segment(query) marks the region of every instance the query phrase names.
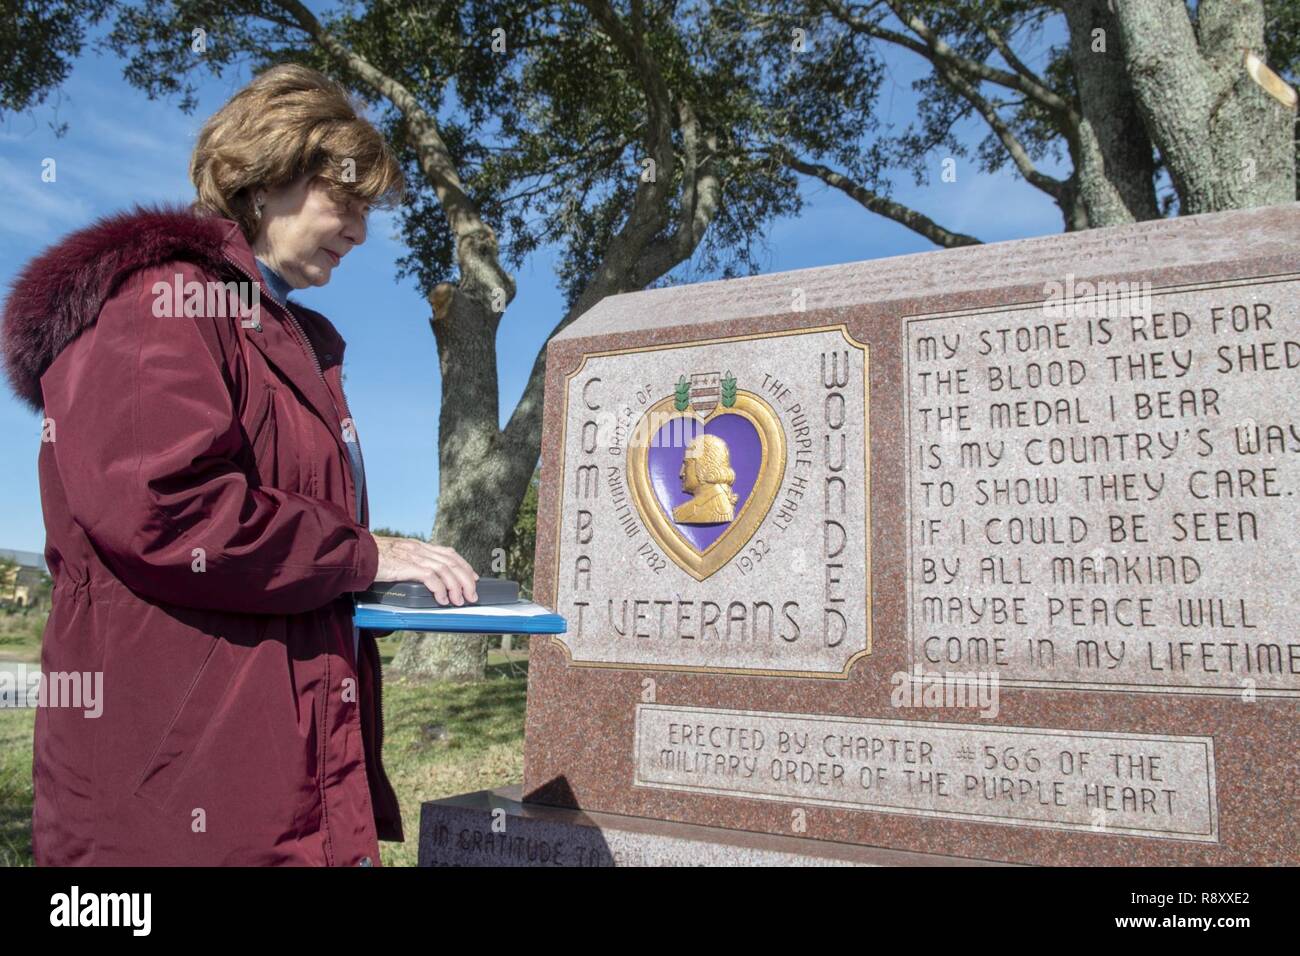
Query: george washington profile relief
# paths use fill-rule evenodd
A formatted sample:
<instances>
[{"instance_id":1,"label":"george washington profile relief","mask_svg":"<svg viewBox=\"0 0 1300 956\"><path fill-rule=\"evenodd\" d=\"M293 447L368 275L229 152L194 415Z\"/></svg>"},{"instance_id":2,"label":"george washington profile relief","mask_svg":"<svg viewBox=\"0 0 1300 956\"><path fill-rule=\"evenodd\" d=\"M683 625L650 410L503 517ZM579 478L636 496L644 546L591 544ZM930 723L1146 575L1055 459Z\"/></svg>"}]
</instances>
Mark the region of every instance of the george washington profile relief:
<instances>
[{"instance_id":1,"label":"george washington profile relief","mask_svg":"<svg viewBox=\"0 0 1300 956\"><path fill-rule=\"evenodd\" d=\"M702 434L688 445L679 475L683 491L692 494L692 498L674 509L673 517L676 522L684 524L710 524L734 521L734 505L738 497L732 490L736 475L731 467L729 450L724 440L716 435Z\"/></svg>"}]
</instances>

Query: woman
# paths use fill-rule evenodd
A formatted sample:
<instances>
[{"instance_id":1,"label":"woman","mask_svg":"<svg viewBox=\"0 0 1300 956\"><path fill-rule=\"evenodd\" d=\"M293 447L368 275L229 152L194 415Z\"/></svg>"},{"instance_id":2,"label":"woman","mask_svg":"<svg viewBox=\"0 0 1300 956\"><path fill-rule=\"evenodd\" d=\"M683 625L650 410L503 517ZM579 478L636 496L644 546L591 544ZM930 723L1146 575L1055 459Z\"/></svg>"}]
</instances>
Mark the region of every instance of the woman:
<instances>
[{"instance_id":1,"label":"woman","mask_svg":"<svg viewBox=\"0 0 1300 956\"><path fill-rule=\"evenodd\" d=\"M342 388L343 340L325 316L283 298L289 290L325 285L348 251L365 240L367 206L401 199L401 171L378 132L357 114L344 89L308 68L283 65L260 75L204 124L190 166L199 199L189 208L144 208L107 218L62 240L23 269L5 306L3 341L7 370L17 394L45 415L39 470L53 597L40 660L48 685L35 724L33 850L37 865L240 864L378 865L380 840L404 839L398 803L382 765L381 666L373 634L354 632L351 594L378 580L422 580L445 604L476 600L474 571L451 549L412 540L371 536L359 446ZM65 691L102 680L102 699L93 709Z\"/></svg>"}]
</instances>

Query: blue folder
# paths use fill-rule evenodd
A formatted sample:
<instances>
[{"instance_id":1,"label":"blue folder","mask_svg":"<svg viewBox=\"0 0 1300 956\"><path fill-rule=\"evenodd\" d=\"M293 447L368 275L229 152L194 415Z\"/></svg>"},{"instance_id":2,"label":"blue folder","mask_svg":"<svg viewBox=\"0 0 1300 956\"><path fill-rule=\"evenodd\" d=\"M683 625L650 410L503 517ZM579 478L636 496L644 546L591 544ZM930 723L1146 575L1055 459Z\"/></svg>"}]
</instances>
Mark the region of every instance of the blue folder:
<instances>
[{"instance_id":1,"label":"blue folder","mask_svg":"<svg viewBox=\"0 0 1300 956\"><path fill-rule=\"evenodd\" d=\"M403 630L457 632L554 634L567 632L567 623L564 618L533 602L521 601L514 605L452 606L424 609L392 607L375 604L357 603L353 623L359 628L381 630Z\"/></svg>"}]
</instances>

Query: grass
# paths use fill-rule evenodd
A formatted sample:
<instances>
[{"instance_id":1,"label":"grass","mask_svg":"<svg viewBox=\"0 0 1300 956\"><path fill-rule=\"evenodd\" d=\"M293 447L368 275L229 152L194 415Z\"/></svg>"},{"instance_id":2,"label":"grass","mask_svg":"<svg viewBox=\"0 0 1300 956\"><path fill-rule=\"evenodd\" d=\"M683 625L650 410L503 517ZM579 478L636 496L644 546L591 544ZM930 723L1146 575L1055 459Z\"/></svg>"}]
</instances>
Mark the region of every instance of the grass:
<instances>
[{"instance_id":1,"label":"grass","mask_svg":"<svg viewBox=\"0 0 1300 956\"><path fill-rule=\"evenodd\" d=\"M0 866L31 866L32 758L32 737L36 712L30 709L0 709Z\"/></svg>"},{"instance_id":2,"label":"grass","mask_svg":"<svg viewBox=\"0 0 1300 956\"><path fill-rule=\"evenodd\" d=\"M435 683L407 684L386 672L383 695L385 728L384 764L400 802L406 839L404 843L380 842L382 864L386 866L413 866L417 864L420 803L432 799L521 781L527 672L527 651L490 651L486 681L472 684ZM0 710L0 866L31 866L32 744L35 710ZM388 664L399 640L391 638L378 641L384 663Z\"/></svg>"},{"instance_id":3,"label":"grass","mask_svg":"<svg viewBox=\"0 0 1300 956\"><path fill-rule=\"evenodd\" d=\"M485 682L469 684L438 683L409 685L385 675L383 696L385 729L384 765L399 800L406 840L402 843L381 842L381 863L386 866L415 866L417 862L420 803L430 800L522 781L527 664L524 652L490 652ZM390 657L382 651L387 641L379 641L385 665Z\"/></svg>"},{"instance_id":4,"label":"grass","mask_svg":"<svg viewBox=\"0 0 1300 956\"><path fill-rule=\"evenodd\" d=\"M31 662L39 661L41 639L47 615L47 611L31 611L33 612L0 613L0 658L4 659Z\"/></svg>"}]
</instances>

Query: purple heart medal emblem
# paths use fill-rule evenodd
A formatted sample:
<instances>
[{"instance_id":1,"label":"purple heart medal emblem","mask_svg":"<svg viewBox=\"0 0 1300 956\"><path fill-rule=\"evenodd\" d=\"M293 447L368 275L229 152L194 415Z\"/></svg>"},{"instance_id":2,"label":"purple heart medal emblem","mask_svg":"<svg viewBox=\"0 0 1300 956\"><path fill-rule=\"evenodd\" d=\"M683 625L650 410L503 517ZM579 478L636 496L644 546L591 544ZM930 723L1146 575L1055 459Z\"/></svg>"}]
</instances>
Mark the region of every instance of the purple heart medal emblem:
<instances>
[{"instance_id":1,"label":"purple heart medal emblem","mask_svg":"<svg viewBox=\"0 0 1300 956\"><path fill-rule=\"evenodd\" d=\"M767 515L783 480L786 460L786 433L777 413L758 394L737 389L736 378L729 373L709 372L680 377L671 394L649 407L634 431L640 438L628 443L627 464L630 498L652 538L672 561L697 580L704 580L727 565L752 537Z\"/></svg>"},{"instance_id":2,"label":"purple heart medal emblem","mask_svg":"<svg viewBox=\"0 0 1300 956\"><path fill-rule=\"evenodd\" d=\"M740 414L713 414L705 423L693 418L677 418L663 424L655 434L647 458L650 481L659 506L678 532L699 552L707 551L732 524L751 498L762 464L762 444L756 426Z\"/></svg>"}]
</instances>

